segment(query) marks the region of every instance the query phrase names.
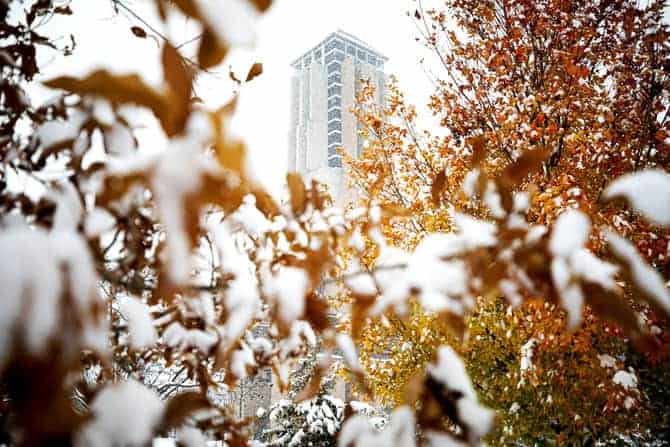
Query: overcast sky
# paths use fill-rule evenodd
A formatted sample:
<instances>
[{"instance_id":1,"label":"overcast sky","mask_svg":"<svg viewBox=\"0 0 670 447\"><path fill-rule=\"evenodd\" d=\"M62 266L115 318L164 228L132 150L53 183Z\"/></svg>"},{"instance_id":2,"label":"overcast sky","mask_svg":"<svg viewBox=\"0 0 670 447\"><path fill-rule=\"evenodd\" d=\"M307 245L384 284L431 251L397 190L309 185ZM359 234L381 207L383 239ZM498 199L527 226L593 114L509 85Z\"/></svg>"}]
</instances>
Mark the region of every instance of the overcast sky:
<instances>
[{"instance_id":1,"label":"overcast sky","mask_svg":"<svg viewBox=\"0 0 670 447\"><path fill-rule=\"evenodd\" d=\"M340 29L361 38L390 59L384 71L398 76L409 100L420 105L426 104L431 87L418 62L424 53L415 41L416 33L413 23L406 14L414 2L410 0L275 0L274 6L260 21L257 30L256 48L252 51L236 51L221 66L214 69L214 74L202 77L197 84L197 93L213 108L227 101L234 87L227 74L229 65L243 78L252 62L259 61L264 64L264 74L243 88L239 109L234 123L236 132L244 136L250 148L251 162L263 183L276 193L285 173L288 141L290 78L293 70L288 64L333 31ZM74 34L77 44L74 54L66 58L44 55L44 79L61 74L82 75L93 69L102 67L118 72L138 72L149 82L156 84L161 80L158 43L151 39L137 39L130 31L130 26L142 24L127 14L115 14L109 0L72 0L72 8L75 13L72 17L54 20L46 25L50 34ZM167 29L162 29L149 0L126 0L127 4L177 44L183 43L199 34L193 23L182 20L172 21ZM142 135L146 144L161 146L160 136L148 130ZM186 52L195 48L193 44L181 48Z\"/></svg>"}]
</instances>

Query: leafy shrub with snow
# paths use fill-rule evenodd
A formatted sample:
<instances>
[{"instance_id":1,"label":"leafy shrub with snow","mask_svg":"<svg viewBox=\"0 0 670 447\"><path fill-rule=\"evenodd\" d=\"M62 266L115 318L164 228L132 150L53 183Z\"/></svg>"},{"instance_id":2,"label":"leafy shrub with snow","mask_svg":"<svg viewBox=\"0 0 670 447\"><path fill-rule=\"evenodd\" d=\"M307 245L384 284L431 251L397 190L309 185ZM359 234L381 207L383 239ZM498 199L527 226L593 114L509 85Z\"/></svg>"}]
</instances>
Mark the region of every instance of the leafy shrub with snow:
<instances>
[{"instance_id":1,"label":"leafy shrub with snow","mask_svg":"<svg viewBox=\"0 0 670 447\"><path fill-rule=\"evenodd\" d=\"M400 322L414 303L464 336L481 300L503 299L515 309L539 299L565 312L560 328L569 334L582 328L592 315L608 320L658 362L668 358L662 320L670 318L670 293L667 287L668 162L668 33L661 1L642 6L632 0L561 2L447 0L446 12L417 10L413 16L425 29L424 42L438 51L451 47L458 58L441 58L445 68L459 72L449 81L440 81L429 108L450 131L423 148L413 125L417 113L404 105L398 86L391 84L387 112L402 120L404 128L373 114L359 113L363 135L372 138L358 163L367 189L354 208L335 208L316 180L306 183L297 173L288 174L289 203L279 204L259 186L245 156L244 144L229 131L236 98L208 108L195 93L197 76L222 62L231 48L252 44L255 24L272 0L154 0L156 26L168 30L174 17L194 23L202 32L193 58L121 0L113 0L114 11L128 13L133 37L158 41L162 78L151 86L139 76L102 70L45 80L43 86L59 92L59 99L34 107L25 87L38 73L36 46L54 47L55 39L38 34L43 20L73 13L68 4L51 0L0 0L0 265L0 422L0 442L20 446L131 446L148 444L154 436L176 432L181 444L202 445L207 437L234 446L246 445L254 420L239 417L222 396L259 371L271 370L281 392L289 391L291 368L319 344L320 355L294 404L282 402L267 413L279 431L268 442L352 446L479 445L496 427L487 392L475 392L488 378L473 381L454 347L434 345L411 375L403 375L402 400L382 430L367 416L350 414L338 401L319 392L338 351L351 380L362 393L371 393L359 341L365 324L389 314ZM507 407L514 418L534 400L522 393L537 385L547 362L597 362L612 391L602 410L614 414L649 404L648 373L613 349L587 352L583 359L541 354L543 334L515 327L507 365L519 388ZM331 320L323 283L336 283L347 290L348 330L339 332ZM162 143L150 148L139 144L137 128L148 118ZM576 413L569 422L563 412L544 422L571 425L563 439L573 440L584 416ZM452 18L471 42L445 29ZM254 63L244 81L251 82L263 69ZM372 83L363 82L358 94L372 98ZM562 379L582 380L577 364ZM642 196L652 187L659 201Z\"/></svg>"}]
</instances>

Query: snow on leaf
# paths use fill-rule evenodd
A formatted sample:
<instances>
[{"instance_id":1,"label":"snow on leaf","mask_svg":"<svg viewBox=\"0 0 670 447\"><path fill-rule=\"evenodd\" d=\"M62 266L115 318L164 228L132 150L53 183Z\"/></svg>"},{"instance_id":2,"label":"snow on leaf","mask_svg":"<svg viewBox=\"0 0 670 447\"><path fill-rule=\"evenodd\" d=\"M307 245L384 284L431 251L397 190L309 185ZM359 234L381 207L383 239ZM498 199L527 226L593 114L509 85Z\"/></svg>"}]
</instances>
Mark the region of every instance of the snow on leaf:
<instances>
[{"instance_id":1,"label":"snow on leaf","mask_svg":"<svg viewBox=\"0 0 670 447\"><path fill-rule=\"evenodd\" d=\"M476 394L466 370L463 362L454 350L450 346L441 345L438 351L436 364L431 364L428 368L429 374L450 392L458 392L461 396L455 403L460 420L469 429L471 440L479 439L492 429L494 420L494 412L479 404Z\"/></svg>"},{"instance_id":2,"label":"snow on leaf","mask_svg":"<svg viewBox=\"0 0 670 447\"><path fill-rule=\"evenodd\" d=\"M642 214L653 223L664 226L670 225L670 175L659 169L650 169L644 171L623 175L612 182L604 191L603 197L608 200L623 196L630 204L634 210Z\"/></svg>"},{"instance_id":3,"label":"snow on leaf","mask_svg":"<svg viewBox=\"0 0 670 447\"><path fill-rule=\"evenodd\" d=\"M97 395L91 405L92 420L84 426L78 437L76 445L103 447L111 447L123 445L132 446L142 445L150 441L155 427L159 424L164 408L163 402L150 390L135 380L131 379L124 382L108 386Z\"/></svg>"},{"instance_id":4,"label":"snow on leaf","mask_svg":"<svg viewBox=\"0 0 670 447\"><path fill-rule=\"evenodd\" d=\"M371 426L369 418L363 415L356 415L348 419L343 426L338 439L338 447L415 447L415 420L413 410L406 406L402 406L394 411L387 426L380 432Z\"/></svg>"},{"instance_id":5,"label":"snow on leaf","mask_svg":"<svg viewBox=\"0 0 670 447\"><path fill-rule=\"evenodd\" d=\"M156 342L157 336L156 330L153 325L153 321L148 307L138 299L131 297L122 297L119 301L121 312L127 321L130 338L130 342L131 346L137 349L145 349L150 347Z\"/></svg>"},{"instance_id":6,"label":"snow on leaf","mask_svg":"<svg viewBox=\"0 0 670 447\"><path fill-rule=\"evenodd\" d=\"M454 219L465 248L469 250L494 246L497 242L496 235L496 226L491 223L476 219L464 214L456 213Z\"/></svg>"},{"instance_id":7,"label":"snow on leaf","mask_svg":"<svg viewBox=\"0 0 670 447\"><path fill-rule=\"evenodd\" d=\"M164 331L162 335L162 339L168 346L175 347L182 349L187 349L194 348L204 354L209 354L216 343L218 342L219 338L217 334L207 331L203 331L199 329L186 329L178 322L172 322Z\"/></svg>"},{"instance_id":8,"label":"snow on leaf","mask_svg":"<svg viewBox=\"0 0 670 447\"><path fill-rule=\"evenodd\" d=\"M582 309L584 302L584 297L579 280L596 284L607 290L613 290L617 288L614 277L618 269L612 264L600 260L584 247L588 239L591 226L589 219L586 215L577 210L569 209L560 215L556 221L549 242L549 249L554 256L551 265L551 274L554 286L558 290L562 306L568 314L568 328L575 329L582 323Z\"/></svg>"},{"instance_id":9,"label":"snow on leaf","mask_svg":"<svg viewBox=\"0 0 670 447\"><path fill-rule=\"evenodd\" d=\"M590 228L590 221L586 215L576 210L568 209L557 218L554 226L549 243L549 248L554 255L567 258L573 253L584 246L588 239Z\"/></svg>"},{"instance_id":10,"label":"snow on leaf","mask_svg":"<svg viewBox=\"0 0 670 447\"><path fill-rule=\"evenodd\" d=\"M636 389L638 384L638 378L634 373L623 370L618 370L615 374L612 379L613 382L622 386L627 389Z\"/></svg>"},{"instance_id":11,"label":"snow on leaf","mask_svg":"<svg viewBox=\"0 0 670 447\"><path fill-rule=\"evenodd\" d=\"M338 334L336 339L338 347L342 350L342 353L345 361L350 368L355 371L359 371L361 368L358 360L358 356L355 345L349 336L345 334Z\"/></svg>"},{"instance_id":12,"label":"snow on leaf","mask_svg":"<svg viewBox=\"0 0 670 447\"><path fill-rule=\"evenodd\" d=\"M99 236L103 233L112 229L117 222L109 212L102 208L96 208L85 216L84 226L85 234L89 237L94 237Z\"/></svg>"},{"instance_id":13,"label":"snow on leaf","mask_svg":"<svg viewBox=\"0 0 670 447\"><path fill-rule=\"evenodd\" d=\"M613 232L605 229L605 234L608 246L615 256L621 260L627 267L627 271L631 280L639 291L646 296L649 301L668 315L670 315L670 294L666 285L659 273L645 262L635 248L630 242Z\"/></svg>"},{"instance_id":14,"label":"snow on leaf","mask_svg":"<svg viewBox=\"0 0 670 447\"><path fill-rule=\"evenodd\" d=\"M309 284L309 280L306 272L302 269L291 267L282 267L274 277L272 287L278 303L278 314L282 321L289 324L298 319L304 314L305 306L305 296L308 290Z\"/></svg>"}]
</instances>

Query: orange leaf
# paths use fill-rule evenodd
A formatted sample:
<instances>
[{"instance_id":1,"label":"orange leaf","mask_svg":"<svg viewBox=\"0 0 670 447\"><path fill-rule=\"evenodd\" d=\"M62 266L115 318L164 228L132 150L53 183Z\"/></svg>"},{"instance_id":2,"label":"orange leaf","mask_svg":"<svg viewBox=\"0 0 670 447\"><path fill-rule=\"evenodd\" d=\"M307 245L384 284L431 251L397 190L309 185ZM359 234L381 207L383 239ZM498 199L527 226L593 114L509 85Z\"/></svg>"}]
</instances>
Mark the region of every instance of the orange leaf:
<instances>
[{"instance_id":1,"label":"orange leaf","mask_svg":"<svg viewBox=\"0 0 670 447\"><path fill-rule=\"evenodd\" d=\"M249 82L255 78L263 73L263 67L262 63L255 62L249 71L245 82Z\"/></svg>"},{"instance_id":2,"label":"orange leaf","mask_svg":"<svg viewBox=\"0 0 670 447\"><path fill-rule=\"evenodd\" d=\"M198 51L198 63L204 70L218 65L225 57L228 51L227 45L218 38L211 29L205 28L203 33Z\"/></svg>"},{"instance_id":3,"label":"orange leaf","mask_svg":"<svg viewBox=\"0 0 670 447\"><path fill-rule=\"evenodd\" d=\"M306 190L302 176L298 173L295 172L287 174L287 183L290 193L290 199L292 210L295 216L302 215L305 210L307 202L307 197Z\"/></svg>"},{"instance_id":4,"label":"orange leaf","mask_svg":"<svg viewBox=\"0 0 670 447\"><path fill-rule=\"evenodd\" d=\"M170 88L170 93L168 97L170 103L168 111L170 115L170 131L166 130L169 136L183 132L190 112L190 102L192 83L192 75L185 65L183 59L176 49L169 44L166 44L163 49L162 56L162 62L165 78L167 83Z\"/></svg>"},{"instance_id":5,"label":"orange leaf","mask_svg":"<svg viewBox=\"0 0 670 447\"><path fill-rule=\"evenodd\" d=\"M259 11L263 12L267 10L271 6L272 2L272 0L251 0L251 2Z\"/></svg>"},{"instance_id":6,"label":"orange leaf","mask_svg":"<svg viewBox=\"0 0 670 447\"><path fill-rule=\"evenodd\" d=\"M447 178L446 179L446 174L444 170L441 170L436 176L432 183L431 190L431 194L432 200L435 206L439 206L440 202L440 198L441 194L445 187Z\"/></svg>"}]
</instances>

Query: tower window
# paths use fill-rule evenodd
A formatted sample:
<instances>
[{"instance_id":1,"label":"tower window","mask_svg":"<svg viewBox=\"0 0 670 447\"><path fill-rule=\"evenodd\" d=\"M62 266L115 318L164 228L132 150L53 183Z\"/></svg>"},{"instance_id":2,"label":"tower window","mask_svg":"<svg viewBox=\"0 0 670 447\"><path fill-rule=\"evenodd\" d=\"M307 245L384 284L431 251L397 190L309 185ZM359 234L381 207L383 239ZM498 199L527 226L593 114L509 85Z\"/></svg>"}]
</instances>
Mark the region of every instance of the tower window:
<instances>
[{"instance_id":1,"label":"tower window","mask_svg":"<svg viewBox=\"0 0 670 447\"><path fill-rule=\"evenodd\" d=\"M328 119L329 121L335 119L341 119L341 113L340 109L334 109L328 112Z\"/></svg>"},{"instance_id":2,"label":"tower window","mask_svg":"<svg viewBox=\"0 0 670 447\"><path fill-rule=\"evenodd\" d=\"M334 143L341 144L342 139L341 138L341 133L339 132L334 132L336 133L329 134L328 137L328 143L329 145Z\"/></svg>"},{"instance_id":3,"label":"tower window","mask_svg":"<svg viewBox=\"0 0 670 447\"><path fill-rule=\"evenodd\" d=\"M328 162L328 166L331 167L336 167L341 168L342 166L342 162L341 158L338 153L336 156L330 157L329 156Z\"/></svg>"},{"instance_id":4,"label":"tower window","mask_svg":"<svg viewBox=\"0 0 670 447\"><path fill-rule=\"evenodd\" d=\"M341 65L339 62L335 61L331 62L333 63L328 64L328 74L341 71Z\"/></svg>"},{"instance_id":5,"label":"tower window","mask_svg":"<svg viewBox=\"0 0 670 447\"><path fill-rule=\"evenodd\" d=\"M328 108L339 107L341 106L341 98L337 97L332 98L328 99Z\"/></svg>"}]
</instances>

